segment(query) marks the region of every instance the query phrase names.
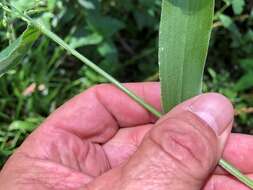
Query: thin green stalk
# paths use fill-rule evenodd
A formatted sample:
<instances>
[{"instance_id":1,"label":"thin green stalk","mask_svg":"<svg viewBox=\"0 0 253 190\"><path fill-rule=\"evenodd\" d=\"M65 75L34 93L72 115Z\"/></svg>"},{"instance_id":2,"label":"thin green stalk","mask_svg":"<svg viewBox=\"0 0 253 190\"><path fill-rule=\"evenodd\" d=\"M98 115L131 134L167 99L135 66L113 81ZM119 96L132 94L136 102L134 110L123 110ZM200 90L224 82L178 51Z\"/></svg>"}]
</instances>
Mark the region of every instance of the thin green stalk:
<instances>
[{"instance_id":1,"label":"thin green stalk","mask_svg":"<svg viewBox=\"0 0 253 190\"><path fill-rule=\"evenodd\" d=\"M214 20L218 20L220 14L221 14L229 7L230 7L231 4L228 2L226 2L224 6L215 14L214 19Z\"/></svg>"},{"instance_id":2,"label":"thin green stalk","mask_svg":"<svg viewBox=\"0 0 253 190\"><path fill-rule=\"evenodd\" d=\"M17 9L15 7L11 6L15 11L15 14L25 21L29 24L35 27L52 40L58 44L66 50L71 54L77 58L95 71L102 76L112 83L124 92L134 100L144 107L146 109L155 115L155 116L160 117L161 115L162 114L150 105L146 103L143 99L139 97L134 93L125 87L118 81L110 75L100 68L94 63L71 47L58 36L45 27L45 26L37 21L34 20ZM5 6L1 3L0 2L0 7L1 7L6 11L10 12L10 13L14 12L9 7Z\"/></svg>"},{"instance_id":3,"label":"thin green stalk","mask_svg":"<svg viewBox=\"0 0 253 190\"><path fill-rule=\"evenodd\" d=\"M150 76L144 80L145 82L154 81L158 81L159 79L159 72L156 72L156 73Z\"/></svg>"},{"instance_id":4,"label":"thin green stalk","mask_svg":"<svg viewBox=\"0 0 253 190\"><path fill-rule=\"evenodd\" d=\"M229 173L231 174L244 184L252 189L253 189L253 180L248 177L247 176L242 174L239 170L234 167L229 163L226 161L222 159L219 160L219 165Z\"/></svg>"},{"instance_id":5,"label":"thin green stalk","mask_svg":"<svg viewBox=\"0 0 253 190\"><path fill-rule=\"evenodd\" d=\"M23 20L29 24L34 26L35 27L52 40L61 46L70 53L78 59L84 63L113 84L142 106L150 112L159 118L162 117L162 113L139 97L134 93L128 89L118 81L110 75L104 71L91 61L87 58L72 48L65 42L59 37L40 23L34 20L28 16L24 14L12 6L15 12L8 7L3 5L4 4L0 3L0 7L1 7L6 11L14 14L18 16ZM253 181L249 178L243 174L241 172L226 161L222 159L219 161L219 165L244 184L253 189Z\"/></svg>"},{"instance_id":6,"label":"thin green stalk","mask_svg":"<svg viewBox=\"0 0 253 190\"><path fill-rule=\"evenodd\" d=\"M43 33L55 42L61 46L70 53L95 71L102 76L112 83L120 89L137 102L152 113L158 117L162 116L161 115L157 110L148 104L135 94L131 91L125 87L123 85L110 75L104 71L91 61L72 48L59 37L55 34L39 23L29 19L29 23L36 27L37 28Z\"/></svg>"}]
</instances>

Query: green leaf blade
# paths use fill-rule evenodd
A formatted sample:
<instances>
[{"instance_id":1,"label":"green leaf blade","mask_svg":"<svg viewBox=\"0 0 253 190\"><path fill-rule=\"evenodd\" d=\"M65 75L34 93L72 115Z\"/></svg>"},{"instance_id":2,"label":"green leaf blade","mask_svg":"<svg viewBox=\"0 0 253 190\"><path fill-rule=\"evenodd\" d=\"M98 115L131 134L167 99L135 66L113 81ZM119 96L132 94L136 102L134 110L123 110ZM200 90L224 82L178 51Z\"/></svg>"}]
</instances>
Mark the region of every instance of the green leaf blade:
<instances>
[{"instance_id":1,"label":"green leaf blade","mask_svg":"<svg viewBox=\"0 0 253 190\"><path fill-rule=\"evenodd\" d=\"M204 67L206 59L209 42L211 31L214 8L214 0L190 0L186 1L178 0L163 0L162 7L162 12L160 28L159 49L159 57L160 73L163 109L165 113L167 112L176 105L187 99L192 97L200 93L202 88L202 79Z\"/></svg>"},{"instance_id":2,"label":"green leaf blade","mask_svg":"<svg viewBox=\"0 0 253 190\"><path fill-rule=\"evenodd\" d=\"M38 30L33 27L28 27L19 38L18 37L15 41L2 51L0 53L0 76L1 76L9 70L11 69L19 63L22 59L28 50L30 49L34 42L35 41L37 40L40 34L39 30Z\"/></svg>"}]
</instances>

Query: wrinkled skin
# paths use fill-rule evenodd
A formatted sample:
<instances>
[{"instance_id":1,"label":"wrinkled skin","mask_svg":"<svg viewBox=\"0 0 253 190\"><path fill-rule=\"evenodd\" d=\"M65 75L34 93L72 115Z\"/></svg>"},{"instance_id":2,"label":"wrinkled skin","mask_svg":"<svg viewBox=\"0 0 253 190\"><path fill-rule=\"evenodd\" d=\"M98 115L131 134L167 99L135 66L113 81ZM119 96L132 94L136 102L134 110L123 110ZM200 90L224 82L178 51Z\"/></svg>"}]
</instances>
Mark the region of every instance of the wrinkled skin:
<instances>
[{"instance_id":1,"label":"wrinkled skin","mask_svg":"<svg viewBox=\"0 0 253 190\"><path fill-rule=\"evenodd\" d=\"M0 190L8 190L30 190L34 189L39 190L73 190L110 189L114 190L127 189L174 189L234 190L244 190L249 189L220 169L215 167L223 149L219 147L215 135L211 129L204 129L205 125L202 121L183 110L197 98L189 100L179 106L157 123L157 119L123 93L111 85L99 85L88 90L69 101L52 114L36 131L31 134L17 151L8 161L0 174ZM231 134L222 157L228 160L245 173L250 176L253 172L253 137L245 135ZM160 110L160 88L158 83L126 84L130 89ZM199 127L203 132L197 134L183 122L177 121L185 118ZM219 99L226 103L218 94L207 94L206 99ZM170 132L180 129L189 135L183 137L182 142L178 132ZM223 145L230 132L230 126L226 130ZM190 148L190 154L186 147L187 143L195 148ZM180 139L178 144L173 141L169 139ZM163 142L164 137L168 137L169 141ZM227 115L232 113L229 109Z\"/></svg>"}]
</instances>

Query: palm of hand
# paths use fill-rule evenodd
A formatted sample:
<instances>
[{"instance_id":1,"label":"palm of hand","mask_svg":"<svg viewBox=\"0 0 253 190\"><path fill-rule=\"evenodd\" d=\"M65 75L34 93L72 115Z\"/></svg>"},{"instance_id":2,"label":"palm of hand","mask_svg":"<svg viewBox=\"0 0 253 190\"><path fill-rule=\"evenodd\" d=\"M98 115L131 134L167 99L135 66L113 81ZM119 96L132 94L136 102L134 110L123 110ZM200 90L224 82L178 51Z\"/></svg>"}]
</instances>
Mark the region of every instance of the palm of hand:
<instances>
[{"instance_id":1,"label":"palm of hand","mask_svg":"<svg viewBox=\"0 0 253 190\"><path fill-rule=\"evenodd\" d=\"M3 170L0 182L3 189L60 189L64 190L93 188L91 189L111 189L117 186L122 174L122 169L130 157L136 152L144 137L153 126L156 120L146 111L121 92L112 86L106 85L94 88L74 98L59 109L46 120L25 142L10 160ZM225 158L233 162L238 167L248 174L253 173L253 161L248 160L246 166L246 159L253 151L253 140L250 136L236 135L231 135L229 142L224 154ZM222 190L231 189L243 190L248 189L219 169L217 169L214 174L207 183L205 190L222 189ZM159 85L154 83L142 85L129 85L129 88L133 90L147 101L159 108Z\"/></svg>"}]
</instances>

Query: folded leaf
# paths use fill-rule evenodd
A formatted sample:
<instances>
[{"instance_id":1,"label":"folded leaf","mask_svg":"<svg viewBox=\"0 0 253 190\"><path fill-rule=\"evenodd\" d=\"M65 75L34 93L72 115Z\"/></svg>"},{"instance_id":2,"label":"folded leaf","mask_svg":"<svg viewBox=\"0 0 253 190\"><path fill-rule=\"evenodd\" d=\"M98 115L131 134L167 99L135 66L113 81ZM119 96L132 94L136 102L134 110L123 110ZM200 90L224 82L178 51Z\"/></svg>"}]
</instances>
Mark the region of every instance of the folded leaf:
<instances>
[{"instance_id":1,"label":"folded leaf","mask_svg":"<svg viewBox=\"0 0 253 190\"><path fill-rule=\"evenodd\" d=\"M189 0L185 1L181 0L163 0L162 7L162 13L160 27L159 50L159 57L160 73L163 109L165 113L167 112L176 105L181 102L200 93L202 88L202 81L204 66L206 59L210 36L213 16L214 8L214 0Z\"/></svg>"},{"instance_id":2,"label":"folded leaf","mask_svg":"<svg viewBox=\"0 0 253 190\"><path fill-rule=\"evenodd\" d=\"M5 73L10 69L11 69L19 63L22 59L26 53L30 48L34 42L39 37L40 33L38 30L33 27L28 27L19 38L18 38L11 44L5 49L1 52L0 53L0 76L1 76Z\"/></svg>"}]
</instances>

